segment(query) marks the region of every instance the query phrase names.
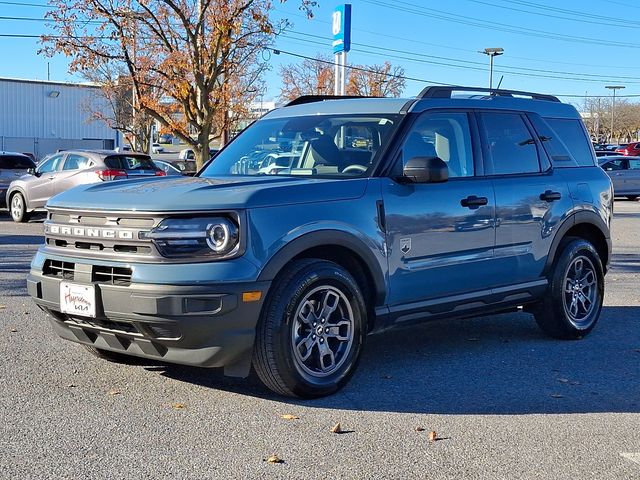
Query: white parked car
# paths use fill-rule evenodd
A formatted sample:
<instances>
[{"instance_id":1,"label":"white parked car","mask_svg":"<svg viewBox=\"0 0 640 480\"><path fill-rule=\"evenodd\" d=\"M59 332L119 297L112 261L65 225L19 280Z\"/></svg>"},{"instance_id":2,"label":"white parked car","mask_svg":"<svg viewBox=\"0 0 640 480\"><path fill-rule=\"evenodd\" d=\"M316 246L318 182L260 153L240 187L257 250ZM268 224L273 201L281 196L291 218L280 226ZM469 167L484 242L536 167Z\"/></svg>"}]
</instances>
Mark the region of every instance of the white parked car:
<instances>
[{"instance_id":1,"label":"white parked car","mask_svg":"<svg viewBox=\"0 0 640 480\"><path fill-rule=\"evenodd\" d=\"M153 143L152 146L151 153L154 154L160 154L165 152L164 147L163 147L158 143Z\"/></svg>"}]
</instances>

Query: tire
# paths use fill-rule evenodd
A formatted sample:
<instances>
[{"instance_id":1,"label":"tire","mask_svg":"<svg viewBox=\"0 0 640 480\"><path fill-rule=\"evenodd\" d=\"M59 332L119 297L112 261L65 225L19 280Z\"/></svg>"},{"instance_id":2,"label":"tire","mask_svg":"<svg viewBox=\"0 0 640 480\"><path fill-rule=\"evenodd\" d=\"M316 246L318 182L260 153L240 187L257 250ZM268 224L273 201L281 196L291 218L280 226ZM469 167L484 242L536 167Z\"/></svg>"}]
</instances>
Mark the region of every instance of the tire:
<instances>
[{"instance_id":1,"label":"tire","mask_svg":"<svg viewBox=\"0 0 640 480\"><path fill-rule=\"evenodd\" d=\"M136 357L116 352L114 352L97 348L87 345L82 344L82 347L96 357L111 362L115 363L128 364L137 364L140 360Z\"/></svg>"},{"instance_id":2,"label":"tire","mask_svg":"<svg viewBox=\"0 0 640 480\"><path fill-rule=\"evenodd\" d=\"M18 192L11 194L8 208L12 218L15 222L22 223L28 221L30 215L29 214L26 209L26 203L24 198L22 194Z\"/></svg>"},{"instance_id":3,"label":"tire","mask_svg":"<svg viewBox=\"0 0 640 480\"><path fill-rule=\"evenodd\" d=\"M634 195L629 196L625 197L629 200L634 201L638 199L638 196Z\"/></svg>"},{"instance_id":4,"label":"tire","mask_svg":"<svg viewBox=\"0 0 640 480\"><path fill-rule=\"evenodd\" d=\"M596 250L591 243L583 239L570 237L564 240L560 247L560 254L555 262L550 278L550 283L545 297L534 310L535 320L544 333L552 337L562 339L580 339L587 335L595 326L599 317L604 296L604 274L601 260Z\"/></svg>"},{"instance_id":5,"label":"tire","mask_svg":"<svg viewBox=\"0 0 640 480\"><path fill-rule=\"evenodd\" d=\"M333 262L316 259L307 259L292 262L284 268L275 281L261 315L257 328L253 359L253 366L264 385L276 393L286 396L304 398L315 398L333 394L346 384L356 367L363 345L366 326L366 308L363 296L357 283L347 270Z\"/></svg>"}]
</instances>

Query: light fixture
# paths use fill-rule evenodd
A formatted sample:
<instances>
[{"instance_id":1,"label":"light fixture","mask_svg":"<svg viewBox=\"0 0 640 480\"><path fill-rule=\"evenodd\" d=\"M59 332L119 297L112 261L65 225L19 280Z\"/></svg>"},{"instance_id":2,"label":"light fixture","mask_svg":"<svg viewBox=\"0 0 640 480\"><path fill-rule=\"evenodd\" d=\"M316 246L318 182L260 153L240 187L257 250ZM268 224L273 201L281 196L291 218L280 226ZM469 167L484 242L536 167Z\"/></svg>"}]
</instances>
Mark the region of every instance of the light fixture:
<instances>
[{"instance_id":1,"label":"light fixture","mask_svg":"<svg viewBox=\"0 0 640 480\"><path fill-rule=\"evenodd\" d=\"M60 91L57 91L53 90L49 92L48 97L51 98L56 98L60 95Z\"/></svg>"}]
</instances>

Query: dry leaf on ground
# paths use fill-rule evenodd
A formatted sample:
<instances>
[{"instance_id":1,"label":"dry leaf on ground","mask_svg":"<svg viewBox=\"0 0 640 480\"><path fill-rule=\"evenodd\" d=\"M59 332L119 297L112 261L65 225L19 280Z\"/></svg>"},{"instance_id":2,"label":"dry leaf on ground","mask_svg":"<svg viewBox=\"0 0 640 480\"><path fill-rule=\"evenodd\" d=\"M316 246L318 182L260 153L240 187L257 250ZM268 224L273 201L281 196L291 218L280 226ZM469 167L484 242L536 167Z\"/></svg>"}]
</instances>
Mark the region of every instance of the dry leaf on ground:
<instances>
[{"instance_id":1,"label":"dry leaf on ground","mask_svg":"<svg viewBox=\"0 0 640 480\"><path fill-rule=\"evenodd\" d=\"M277 464L284 463L284 460L283 460L276 455L270 455L265 461L268 463L273 464Z\"/></svg>"},{"instance_id":2,"label":"dry leaf on ground","mask_svg":"<svg viewBox=\"0 0 640 480\"><path fill-rule=\"evenodd\" d=\"M174 409L180 410L181 409L185 409L186 407L187 406L183 403L174 403L170 406Z\"/></svg>"},{"instance_id":3,"label":"dry leaf on ground","mask_svg":"<svg viewBox=\"0 0 640 480\"><path fill-rule=\"evenodd\" d=\"M330 432L333 433L338 434L342 433L342 430L341 425L338 421L331 429Z\"/></svg>"},{"instance_id":4,"label":"dry leaf on ground","mask_svg":"<svg viewBox=\"0 0 640 480\"><path fill-rule=\"evenodd\" d=\"M120 395L123 393L120 390L116 389L111 389L108 393L108 395L113 396Z\"/></svg>"},{"instance_id":5,"label":"dry leaf on ground","mask_svg":"<svg viewBox=\"0 0 640 480\"><path fill-rule=\"evenodd\" d=\"M68 383L70 384L67 384L67 388L72 388L77 387L77 385L72 383Z\"/></svg>"},{"instance_id":6,"label":"dry leaf on ground","mask_svg":"<svg viewBox=\"0 0 640 480\"><path fill-rule=\"evenodd\" d=\"M435 431L431 431L428 436L429 442L433 442L437 441L437 434Z\"/></svg>"},{"instance_id":7,"label":"dry leaf on ground","mask_svg":"<svg viewBox=\"0 0 640 480\"><path fill-rule=\"evenodd\" d=\"M289 414L284 414L280 416L282 417L280 418L287 420L297 420L301 418L295 415Z\"/></svg>"},{"instance_id":8,"label":"dry leaf on ground","mask_svg":"<svg viewBox=\"0 0 640 480\"><path fill-rule=\"evenodd\" d=\"M0 304L0 309L5 309L6 307L6 305L4 305Z\"/></svg>"},{"instance_id":9,"label":"dry leaf on ground","mask_svg":"<svg viewBox=\"0 0 640 480\"><path fill-rule=\"evenodd\" d=\"M17 328L13 327L11 327L9 331L12 333L16 333L18 331Z\"/></svg>"},{"instance_id":10,"label":"dry leaf on ground","mask_svg":"<svg viewBox=\"0 0 640 480\"><path fill-rule=\"evenodd\" d=\"M421 432L425 431L425 428L421 427L416 427L416 432Z\"/></svg>"}]
</instances>

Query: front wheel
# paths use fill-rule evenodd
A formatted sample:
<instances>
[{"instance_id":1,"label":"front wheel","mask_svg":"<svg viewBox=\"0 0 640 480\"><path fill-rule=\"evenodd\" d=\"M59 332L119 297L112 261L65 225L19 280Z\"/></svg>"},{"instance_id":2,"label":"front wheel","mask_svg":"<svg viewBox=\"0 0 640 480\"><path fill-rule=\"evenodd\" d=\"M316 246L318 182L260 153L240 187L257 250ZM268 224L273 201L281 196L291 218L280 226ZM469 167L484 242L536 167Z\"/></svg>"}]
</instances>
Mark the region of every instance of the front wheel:
<instances>
[{"instance_id":1,"label":"front wheel","mask_svg":"<svg viewBox=\"0 0 640 480\"><path fill-rule=\"evenodd\" d=\"M634 201L638 199L638 196L634 195L630 196L625 197L629 200Z\"/></svg>"},{"instance_id":2,"label":"front wheel","mask_svg":"<svg viewBox=\"0 0 640 480\"><path fill-rule=\"evenodd\" d=\"M596 250L591 243L582 239L572 238L564 241L560 255L554 264L554 269L551 275L549 287L544 299L534 310L536 322L545 333L555 338L568 339L579 339L585 336L595 327L601 311L604 294L604 274L601 260Z\"/></svg>"},{"instance_id":3,"label":"front wheel","mask_svg":"<svg viewBox=\"0 0 640 480\"><path fill-rule=\"evenodd\" d=\"M10 199L10 203L9 207L12 218L15 222L21 223L28 221L29 215L26 209L26 203L24 198L21 193L13 193Z\"/></svg>"},{"instance_id":4,"label":"front wheel","mask_svg":"<svg viewBox=\"0 0 640 480\"><path fill-rule=\"evenodd\" d=\"M366 325L366 309L363 296L357 283L347 270L332 262L321 260L310 259L292 262L285 268L276 281L265 306L257 329L253 365L259 377L266 386L277 393L294 397L313 398L332 394L344 386L355 369L363 344Z\"/></svg>"}]
</instances>

